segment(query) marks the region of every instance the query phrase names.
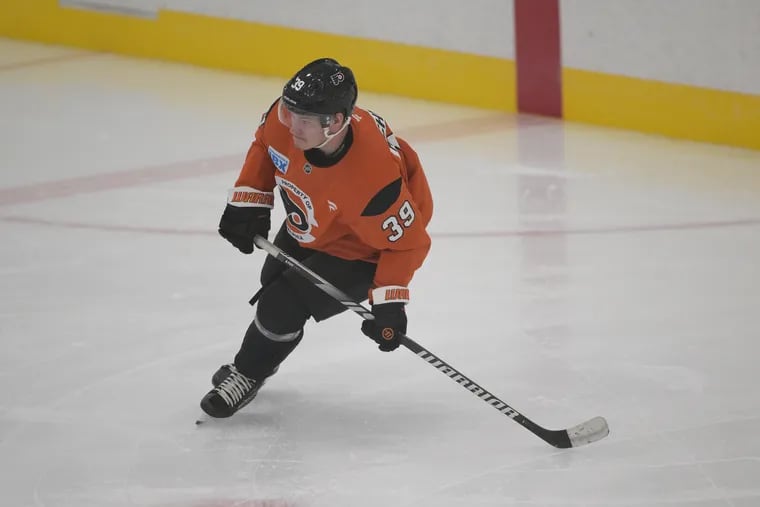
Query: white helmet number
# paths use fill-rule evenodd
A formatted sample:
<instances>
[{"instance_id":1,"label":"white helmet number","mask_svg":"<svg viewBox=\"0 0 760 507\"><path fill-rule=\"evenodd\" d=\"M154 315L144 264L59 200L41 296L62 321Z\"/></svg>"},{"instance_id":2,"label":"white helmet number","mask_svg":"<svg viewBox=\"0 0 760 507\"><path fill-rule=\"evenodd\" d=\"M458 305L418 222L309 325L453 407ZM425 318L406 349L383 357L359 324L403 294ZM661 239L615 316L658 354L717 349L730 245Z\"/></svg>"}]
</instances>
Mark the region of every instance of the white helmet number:
<instances>
[{"instance_id":1,"label":"white helmet number","mask_svg":"<svg viewBox=\"0 0 760 507\"><path fill-rule=\"evenodd\" d=\"M305 85L305 81L304 81L298 77L296 77L294 81L291 85L291 88L295 89L296 91L300 91L303 86Z\"/></svg>"}]
</instances>

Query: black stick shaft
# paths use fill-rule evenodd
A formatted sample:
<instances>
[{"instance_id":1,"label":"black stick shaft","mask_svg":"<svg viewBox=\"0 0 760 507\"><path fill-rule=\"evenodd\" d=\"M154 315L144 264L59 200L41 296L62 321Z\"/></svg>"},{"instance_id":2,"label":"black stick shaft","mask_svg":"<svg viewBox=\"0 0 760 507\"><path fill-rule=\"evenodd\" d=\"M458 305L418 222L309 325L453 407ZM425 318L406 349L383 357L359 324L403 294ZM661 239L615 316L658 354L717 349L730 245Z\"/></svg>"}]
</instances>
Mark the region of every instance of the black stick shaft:
<instances>
[{"instance_id":1,"label":"black stick shaft","mask_svg":"<svg viewBox=\"0 0 760 507\"><path fill-rule=\"evenodd\" d=\"M572 447L567 431L562 430L548 430L538 425L447 363L443 360L407 336L401 336L400 343L431 365L497 410L520 424L551 445L561 448ZM296 271L319 288L348 308L367 320L374 320L374 315L362 305L354 301L346 294L316 273L293 258L264 238L258 236L253 240L257 246Z\"/></svg>"}]
</instances>

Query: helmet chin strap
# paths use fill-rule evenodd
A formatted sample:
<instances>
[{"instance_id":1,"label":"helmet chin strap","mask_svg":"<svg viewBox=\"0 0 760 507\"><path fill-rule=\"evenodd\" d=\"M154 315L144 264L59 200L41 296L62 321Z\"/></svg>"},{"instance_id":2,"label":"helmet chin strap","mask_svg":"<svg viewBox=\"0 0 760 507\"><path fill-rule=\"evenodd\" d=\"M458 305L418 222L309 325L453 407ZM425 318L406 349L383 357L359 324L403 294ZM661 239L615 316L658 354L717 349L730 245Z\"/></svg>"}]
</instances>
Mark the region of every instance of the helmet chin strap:
<instances>
[{"instance_id":1,"label":"helmet chin strap","mask_svg":"<svg viewBox=\"0 0 760 507\"><path fill-rule=\"evenodd\" d=\"M320 144L313 149L320 149L324 147L330 141L337 136L347 128L351 120L351 116L349 115L339 130L333 134L329 134L329 126L322 128L326 139Z\"/></svg>"}]
</instances>

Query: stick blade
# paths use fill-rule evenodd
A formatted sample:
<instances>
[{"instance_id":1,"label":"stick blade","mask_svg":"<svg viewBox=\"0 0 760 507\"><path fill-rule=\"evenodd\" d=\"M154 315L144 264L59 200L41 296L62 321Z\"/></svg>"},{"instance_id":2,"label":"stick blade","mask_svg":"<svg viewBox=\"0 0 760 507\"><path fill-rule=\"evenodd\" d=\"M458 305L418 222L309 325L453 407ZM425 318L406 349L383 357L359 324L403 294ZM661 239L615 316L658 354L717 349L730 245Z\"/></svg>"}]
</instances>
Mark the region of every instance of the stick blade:
<instances>
[{"instance_id":1,"label":"stick blade","mask_svg":"<svg viewBox=\"0 0 760 507\"><path fill-rule=\"evenodd\" d=\"M572 447L577 447L595 442L604 438L609 435L609 427L607 421L602 417L595 417L585 422L567 429L567 433Z\"/></svg>"}]
</instances>

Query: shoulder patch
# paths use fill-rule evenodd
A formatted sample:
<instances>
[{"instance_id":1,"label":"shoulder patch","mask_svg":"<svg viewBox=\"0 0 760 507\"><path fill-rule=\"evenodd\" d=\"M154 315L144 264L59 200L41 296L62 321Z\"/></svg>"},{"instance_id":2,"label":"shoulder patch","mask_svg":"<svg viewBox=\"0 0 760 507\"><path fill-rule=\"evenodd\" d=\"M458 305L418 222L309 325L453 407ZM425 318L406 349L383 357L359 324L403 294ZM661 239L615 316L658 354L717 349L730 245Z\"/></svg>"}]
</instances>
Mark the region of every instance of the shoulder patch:
<instances>
[{"instance_id":1,"label":"shoulder patch","mask_svg":"<svg viewBox=\"0 0 760 507\"><path fill-rule=\"evenodd\" d=\"M377 193L369 202L360 216L376 216L381 214L388 210L393 203L397 200L401 192L402 178L399 178L386 186Z\"/></svg>"},{"instance_id":2,"label":"shoulder patch","mask_svg":"<svg viewBox=\"0 0 760 507\"><path fill-rule=\"evenodd\" d=\"M284 155L271 146L268 146L268 152L271 159L277 170L283 174L286 174L288 169L289 163L289 159Z\"/></svg>"}]
</instances>

